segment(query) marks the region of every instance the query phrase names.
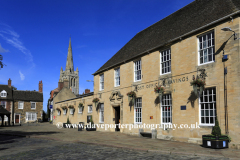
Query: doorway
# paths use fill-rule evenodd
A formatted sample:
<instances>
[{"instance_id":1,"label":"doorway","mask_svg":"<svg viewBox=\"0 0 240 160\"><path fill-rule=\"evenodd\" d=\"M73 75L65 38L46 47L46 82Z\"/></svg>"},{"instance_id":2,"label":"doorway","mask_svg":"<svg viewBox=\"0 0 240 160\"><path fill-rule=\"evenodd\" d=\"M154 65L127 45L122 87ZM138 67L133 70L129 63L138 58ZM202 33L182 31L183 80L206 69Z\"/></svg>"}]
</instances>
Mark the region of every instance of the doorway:
<instances>
[{"instance_id":1,"label":"doorway","mask_svg":"<svg viewBox=\"0 0 240 160\"><path fill-rule=\"evenodd\" d=\"M20 115L19 114L15 114L15 123L20 123Z\"/></svg>"},{"instance_id":2,"label":"doorway","mask_svg":"<svg viewBox=\"0 0 240 160\"><path fill-rule=\"evenodd\" d=\"M114 107L115 111L115 124L117 124L115 130L116 131L120 131L120 128L118 124L121 123L120 120L120 106L116 107Z\"/></svg>"}]
</instances>

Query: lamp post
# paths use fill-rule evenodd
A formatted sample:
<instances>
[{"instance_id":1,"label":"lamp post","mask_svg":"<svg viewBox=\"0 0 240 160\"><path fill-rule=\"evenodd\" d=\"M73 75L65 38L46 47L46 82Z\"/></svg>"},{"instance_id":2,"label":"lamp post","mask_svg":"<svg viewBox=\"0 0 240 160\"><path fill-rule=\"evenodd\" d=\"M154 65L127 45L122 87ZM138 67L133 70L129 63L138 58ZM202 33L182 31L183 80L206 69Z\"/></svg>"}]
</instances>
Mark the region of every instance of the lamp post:
<instances>
[{"instance_id":1,"label":"lamp post","mask_svg":"<svg viewBox=\"0 0 240 160\"><path fill-rule=\"evenodd\" d=\"M94 90L94 81L92 80L87 80L87 82L93 82L93 92Z\"/></svg>"},{"instance_id":2,"label":"lamp post","mask_svg":"<svg viewBox=\"0 0 240 160\"><path fill-rule=\"evenodd\" d=\"M236 31L234 31L229 27L225 27L221 29L221 30L225 31L230 31L235 33L228 39L228 40L233 36L234 36L234 40L237 40L237 34L234 32Z\"/></svg>"},{"instance_id":3,"label":"lamp post","mask_svg":"<svg viewBox=\"0 0 240 160\"><path fill-rule=\"evenodd\" d=\"M227 67L225 67L225 61L229 60L228 59L228 55L224 55L224 49L223 52L223 56L222 61L224 64L224 101L225 117L225 132L226 134L230 133L228 131L228 116L227 101L227 87L226 80L227 76L226 78L227 72ZM235 40L239 39L237 38L237 34L232 29L228 27L225 27L220 30L225 31L230 31L234 33L225 43L227 43L229 39L233 36L234 36L234 40Z\"/></svg>"}]
</instances>

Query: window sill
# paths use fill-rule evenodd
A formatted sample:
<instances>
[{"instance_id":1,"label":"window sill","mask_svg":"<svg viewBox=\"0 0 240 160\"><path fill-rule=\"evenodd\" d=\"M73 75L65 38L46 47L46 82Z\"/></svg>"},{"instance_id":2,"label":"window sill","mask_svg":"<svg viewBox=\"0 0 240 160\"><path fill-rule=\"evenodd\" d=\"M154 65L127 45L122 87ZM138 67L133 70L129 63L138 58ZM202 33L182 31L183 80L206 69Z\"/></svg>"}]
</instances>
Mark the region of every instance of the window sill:
<instances>
[{"instance_id":1,"label":"window sill","mask_svg":"<svg viewBox=\"0 0 240 160\"><path fill-rule=\"evenodd\" d=\"M82 114L82 112L78 112L78 114Z\"/></svg>"},{"instance_id":2,"label":"window sill","mask_svg":"<svg viewBox=\"0 0 240 160\"><path fill-rule=\"evenodd\" d=\"M91 114L93 112L88 112L88 114Z\"/></svg>"},{"instance_id":3,"label":"window sill","mask_svg":"<svg viewBox=\"0 0 240 160\"><path fill-rule=\"evenodd\" d=\"M99 122L99 124L104 124L104 122Z\"/></svg>"},{"instance_id":4,"label":"window sill","mask_svg":"<svg viewBox=\"0 0 240 160\"><path fill-rule=\"evenodd\" d=\"M197 66L201 66L213 63L216 61L210 61L212 62L208 62L200 64Z\"/></svg>"},{"instance_id":5,"label":"window sill","mask_svg":"<svg viewBox=\"0 0 240 160\"><path fill-rule=\"evenodd\" d=\"M211 127L215 126L215 124L199 124L199 127Z\"/></svg>"},{"instance_id":6,"label":"window sill","mask_svg":"<svg viewBox=\"0 0 240 160\"><path fill-rule=\"evenodd\" d=\"M162 76L167 75L172 73L170 72L166 72L168 73L164 73L162 74L161 72L160 76Z\"/></svg>"}]
</instances>

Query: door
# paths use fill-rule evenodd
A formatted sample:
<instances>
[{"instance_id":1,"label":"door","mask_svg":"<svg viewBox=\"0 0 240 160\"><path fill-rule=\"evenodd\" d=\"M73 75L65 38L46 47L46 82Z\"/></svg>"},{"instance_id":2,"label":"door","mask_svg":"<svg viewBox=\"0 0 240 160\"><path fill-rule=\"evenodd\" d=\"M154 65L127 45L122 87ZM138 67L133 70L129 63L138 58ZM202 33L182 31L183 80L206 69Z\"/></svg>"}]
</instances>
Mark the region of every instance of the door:
<instances>
[{"instance_id":1,"label":"door","mask_svg":"<svg viewBox=\"0 0 240 160\"><path fill-rule=\"evenodd\" d=\"M19 123L19 117L20 119L19 115L15 115L15 123Z\"/></svg>"},{"instance_id":2,"label":"door","mask_svg":"<svg viewBox=\"0 0 240 160\"><path fill-rule=\"evenodd\" d=\"M115 107L115 124L119 124L120 122L120 105L119 107ZM116 125L115 131L120 131L120 129L119 125Z\"/></svg>"}]
</instances>

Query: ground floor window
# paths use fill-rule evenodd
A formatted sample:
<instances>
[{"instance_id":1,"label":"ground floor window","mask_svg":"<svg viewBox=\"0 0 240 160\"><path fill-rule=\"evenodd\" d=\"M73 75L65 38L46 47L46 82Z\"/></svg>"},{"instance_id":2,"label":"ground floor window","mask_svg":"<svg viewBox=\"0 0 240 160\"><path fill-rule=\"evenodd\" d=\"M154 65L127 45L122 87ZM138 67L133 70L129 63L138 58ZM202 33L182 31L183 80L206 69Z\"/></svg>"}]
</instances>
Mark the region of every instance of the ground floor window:
<instances>
[{"instance_id":1,"label":"ground floor window","mask_svg":"<svg viewBox=\"0 0 240 160\"><path fill-rule=\"evenodd\" d=\"M72 115L74 113L74 109L72 108L70 108L70 114Z\"/></svg>"},{"instance_id":2,"label":"ground floor window","mask_svg":"<svg viewBox=\"0 0 240 160\"><path fill-rule=\"evenodd\" d=\"M8 121L8 118L5 114L4 117L4 121ZM0 123L2 120L1 115L0 117Z\"/></svg>"},{"instance_id":3,"label":"ground floor window","mask_svg":"<svg viewBox=\"0 0 240 160\"><path fill-rule=\"evenodd\" d=\"M211 125L211 126L215 124L216 112L216 88L206 88L203 92L202 96L199 98L200 104L199 102L200 114L200 124L205 125Z\"/></svg>"},{"instance_id":4,"label":"ground floor window","mask_svg":"<svg viewBox=\"0 0 240 160\"><path fill-rule=\"evenodd\" d=\"M100 121L99 119L100 123L103 123L104 121L104 104L102 104L104 103L100 104L100 110L99 108L100 117Z\"/></svg>"},{"instance_id":5,"label":"ground floor window","mask_svg":"<svg viewBox=\"0 0 240 160\"><path fill-rule=\"evenodd\" d=\"M172 123L172 101L171 94L165 94L167 95L163 95L162 100L161 107L161 111L162 123Z\"/></svg>"},{"instance_id":6,"label":"ground floor window","mask_svg":"<svg viewBox=\"0 0 240 160\"><path fill-rule=\"evenodd\" d=\"M26 113L26 121L33 121L37 120L37 113L27 112Z\"/></svg>"},{"instance_id":7,"label":"ground floor window","mask_svg":"<svg viewBox=\"0 0 240 160\"><path fill-rule=\"evenodd\" d=\"M135 118L134 116L135 122L136 123L142 123L142 98L137 98L135 99L134 108L134 112Z\"/></svg>"},{"instance_id":8,"label":"ground floor window","mask_svg":"<svg viewBox=\"0 0 240 160\"><path fill-rule=\"evenodd\" d=\"M63 109L63 114L66 115L67 110L65 109Z\"/></svg>"}]
</instances>

